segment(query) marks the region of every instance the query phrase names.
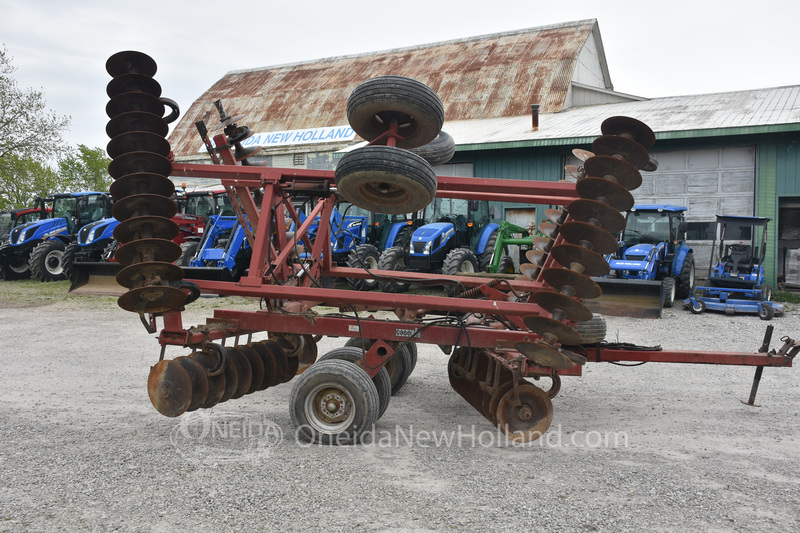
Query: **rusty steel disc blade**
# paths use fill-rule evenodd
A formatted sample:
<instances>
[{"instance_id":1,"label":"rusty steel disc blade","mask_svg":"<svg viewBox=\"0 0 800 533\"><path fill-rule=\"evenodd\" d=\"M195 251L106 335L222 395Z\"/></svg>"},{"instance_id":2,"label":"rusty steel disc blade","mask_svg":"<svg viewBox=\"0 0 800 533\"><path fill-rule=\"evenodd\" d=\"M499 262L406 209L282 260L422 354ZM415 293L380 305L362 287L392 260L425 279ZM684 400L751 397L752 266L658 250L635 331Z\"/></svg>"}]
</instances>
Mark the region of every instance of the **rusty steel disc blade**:
<instances>
[{"instance_id":1,"label":"rusty steel disc blade","mask_svg":"<svg viewBox=\"0 0 800 533\"><path fill-rule=\"evenodd\" d=\"M159 98L145 93L135 92L120 94L111 98L106 105L106 112L108 117L112 118L123 113L132 112L140 112L151 113L160 116L164 116L165 107Z\"/></svg>"},{"instance_id":2,"label":"rusty steel disc blade","mask_svg":"<svg viewBox=\"0 0 800 533\"><path fill-rule=\"evenodd\" d=\"M509 440L522 443L535 441L545 433L552 422L553 412L552 402L545 392L534 385L524 383L517 386L516 391L512 388L502 397L498 403L496 412L494 416L497 427L504 431Z\"/></svg>"},{"instance_id":3,"label":"rusty steel disc blade","mask_svg":"<svg viewBox=\"0 0 800 533\"><path fill-rule=\"evenodd\" d=\"M200 408L210 408L220 402L225 390L225 379L223 373L213 376L209 375L209 370L212 370L218 363L217 357L207 352L194 352L187 357L198 362L204 369L207 378L208 386L208 393Z\"/></svg>"},{"instance_id":4,"label":"rusty steel disc blade","mask_svg":"<svg viewBox=\"0 0 800 533\"><path fill-rule=\"evenodd\" d=\"M142 239L153 238L157 238L171 241L176 238L180 230L178 224L171 219L154 216L143 216L129 219L122 222L114 229L113 234L114 238L123 244Z\"/></svg>"},{"instance_id":5,"label":"rusty steel disc blade","mask_svg":"<svg viewBox=\"0 0 800 533\"><path fill-rule=\"evenodd\" d=\"M244 118L244 115L239 115L237 116L231 116L224 120L222 120L216 125L212 128L215 130L225 127L229 125L234 124Z\"/></svg>"},{"instance_id":6,"label":"rusty steel disc blade","mask_svg":"<svg viewBox=\"0 0 800 533\"><path fill-rule=\"evenodd\" d=\"M113 77L121 76L125 74L136 73L151 77L155 75L157 68L156 62L151 57L144 53L137 51L122 51L114 54L107 59L106 64L106 71Z\"/></svg>"},{"instance_id":7,"label":"rusty steel disc blade","mask_svg":"<svg viewBox=\"0 0 800 533\"><path fill-rule=\"evenodd\" d=\"M589 320L593 316L591 310L583 304L575 299L560 293L554 292L541 291L534 294L533 298L536 304L554 314L559 312L565 316L559 318L577 322L581 322Z\"/></svg>"},{"instance_id":8,"label":"rusty steel disc blade","mask_svg":"<svg viewBox=\"0 0 800 533\"><path fill-rule=\"evenodd\" d=\"M108 171L111 176L116 179L129 174L147 172L161 175L167 177L172 173L172 166L169 160L165 156L150 152L129 152L118 157L112 160L108 167Z\"/></svg>"},{"instance_id":9,"label":"rusty steel disc blade","mask_svg":"<svg viewBox=\"0 0 800 533\"><path fill-rule=\"evenodd\" d=\"M563 210L551 208L545 209L545 217L549 220L555 224L559 225L563 223L567 216L567 212Z\"/></svg>"},{"instance_id":10,"label":"rusty steel disc blade","mask_svg":"<svg viewBox=\"0 0 800 533\"><path fill-rule=\"evenodd\" d=\"M109 156L114 159L130 152L146 152L155 153L164 157L168 156L170 152L170 144L164 137L151 132L141 131L133 131L121 134L115 137L108 142L106 150Z\"/></svg>"},{"instance_id":11,"label":"rusty steel disc blade","mask_svg":"<svg viewBox=\"0 0 800 533\"><path fill-rule=\"evenodd\" d=\"M643 122L633 118L624 116L615 116L605 119L601 125L601 133L604 135L620 135L631 139L641 145L646 149L652 148L656 141L654 131Z\"/></svg>"},{"instance_id":12,"label":"rusty steel disc blade","mask_svg":"<svg viewBox=\"0 0 800 533\"><path fill-rule=\"evenodd\" d=\"M262 146L255 146L246 148L239 149L238 146L234 152L234 155L237 161L241 161L250 157L256 154L262 150Z\"/></svg>"},{"instance_id":13,"label":"rusty steel disc blade","mask_svg":"<svg viewBox=\"0 0 800 533\"><path fill-rule=\"evenodd\" d=\"M109 138L114 138L122 134L133 131L146 131L166 137L169 128L167 122L160 116L155 114L143 112L127 112L116 116L108 121L106 128L106 132Z\"/></svg>"},{"instance_id":14,"label":"rusty steel disc blade","mask_svg":"<svg viewBox=\"0 0 800 533\"><path fill-rule=\"evenodd\" d=\"M318 347L311 335L304 335L301 337L302 341L302 346L298 353L298 359L301 366L308 366L316 362L318 354Z\"/></svg>"},{"instance_id":15,"label":"rusty steel disc blade","mask_svg":"<svg viewBox=\"0 0 800 533\"><path fill-rule=\"evenodd\" d=\"M586 177L583 167L574 165L566 165L564 168L566 173L577 180L580 180Z\"/></svg>"},{"instance_id":16,"label":"rusty steel disc blade","mask_svg":"<svg viewBox=\"0 0 800 533\"><path fill-rule=\"evenodd\" d=\"M222 396L220 399L220 403L225 402L231 399L237 391L238 385L238 374L236 365L232 364L229 358L226 356L225 364L222 369L223 370L221 375L224 376L224 391Z\"/></svg>"},{"instance_id":17,"label":"rusty steel disc blade","mask_svg":"<svg viewBox=\"0 0 800 533\"><path fill-rule=\"evenodd\" d=\"M238 345L236 348L245 356L250 366L251 374L251 381L250 386L246 394L249 394L261 389L264 380L265 370L264 364L258 353L250 345Z\"/></svg>"},{"instance_id":18,"label":"rusty steel disc blade","mask_svg":"<svg viewBox=\"0 0 800 533\"><path fill-rule=\"evenodd\" d=\"M561 344L576 345L581 344L582 339L579 333L572 327L564 323L546 316L530 315L523 319L527 328L536 333L543 336L547 334L554 335Z\"/></svg>"},{"instance_id":19,"label":"rusty steel disc blade","mask_svg":"<svg viewBox=\"0 0 800 533\"><path fill-rule=\"evenodd\" d=\"M658 162L654 157L650 156L649 159L648 165L647 165L642 169L641 170L648 172L654 172L658 167Z\"/></svg>"},{"instance_id":20,"label":"rusty steel disc blade","mask_svg":"<svg viewBox=\"0 0 800 533\"><path fill-rule=\"evenodd\" d=\"M160 195L148 194L140 194L126 197L114 203L112 210L112 216L118 220L123 221L136 217L149 216L153 216L162 217L168 219L173 217L177 212L178 208L176 202L169 198Z\"/></svg>"},{"instance_id":21,"label":"rusty steel disc blade","mask_svg":"<svg viewBox=\"0 0 800 533\"><path fill-rule=\"evenodd\" d=\"M532 263L524 263L520 265L520 273L532 281L536 281L540 268L540 267Z\"/></svg>"},{"instance_id":22,"label":"rusty steel disc blade","mask_svg":"<svg viewBox=\"0 0 800 533\"><path fill-rule=\"evenodd\" d=\"M596 200L586 199L581 198L573 201L567 206L570 216L575 220L592 224L600 227L613 234L620 232L625 226L625 218L620 212L609 205Z\"/></svg>"},{"instance_id":23,"label":"rusty steel disc blade","mask_svg":"<svg viewBox=\"0 0 800 533\"><path fill-rule=\"evenodd\" d=\"M123 309L130 312L157 314L172 310L175 310L181 307L186 298L186 293L179 289L165 285L159 286L146 286L130 290L118 298L118 305Z\"/></svg>"},{"instance_id":24,"label":"rusty steel disc blade","mask_svg":"<svg viewBox=\"0 0 800 533\"><path fill-rule=\"evenodd\" d=\"M107 85L106 90L108 97L112 98L120 94L131 92L138 92L148 94L157 98L161 96L162 89L159 83L152 77L137 73L130 73L121 75L112 79Z\"/></svg>"},{"instance_id":25,"label":"rusty steel disc blade","mask_svg":"<svg viewBox=\"0 0 800 533\"><path fill-rule=\"evenodd\" d=\"M573 363L577 365L585 365L588 359L584 356L568 350L561 348L560 352Z\"/></svg>"},{"instance_id":26,"label":"rusty steel disc blade","mask_svg":"<svg viewBox=\"0 0 800 533\"><path fill-rule=\"evenodd\" d=\"M288 357L281 346L273 340L260 341L263 346L270 351L276 364L276 382L272 385L288 382L295 374L290 372Z\"/></svg>"},{"instance_id":27,"label":"rusty steel disc blade","mask_svg":"<svg viewBox=\"0 0 800 533\"><path fill-rule=\"evenodd\" d=\"M237 378L237 387L231 399L237 399L245 395L250 389L253 376L252 369L246 356L236 347L227 347L227 362L236 368Z\"/></svg>"},{"instance_id":28,"label":"rusty steel disc blade","mask_svg":"<svg viewBox=\"0 0 800 533\"><path fill-rule=\"evenodd\" d=\"M548 254L539 250L530 250L526 252L526 258L532 263L537 266L543 266Z\"/></svg>"},{"instance_id":29,"label":"rusty steel disc blade","mask_svg":"<svg viewBox=\"0 0 800 533\"><path fill-rule=\"evenodd\" d=\"M576 187L576 191L581 198L597 200L607 204L619 211L628 211L634 204L634 199L631 193L619 184L603 178L595 178L587 177L577 182Z\"/></svg>"},{"instance_id":30,"label":"rusty steel disc blade","mask_svg":"<svg viewBox=\"0 0 800 533\"><path fill-rule=\"evenodd\" d=\"M603 155L617 157L625 160L637 169L645 168L649 162L649 155L646 149L638 143L626 137L615 135L604 135L595 139L591 146L596 155Z\"/></svg>"},{"instance_id":31,"label":"rusty steel disc blade","mask_svg":"<svg viewBox=\"0 0 800 533\"><path fill-rule=\"evenodd\" d=\"M558 236L559 232L559 228L556 224L548 222L541 222L538 226L538 230L543 234L549 238L554 240Z\"/></svg>"},{"instance_id":32,"label":"rusty steel disc blade","mask_svg":"<svg viewBox=\"0 0 800 533\"><path fill-rule=\"evenodd\" d=\"M513 379L501 384L491 395L488 403L485 409L489 416L488 418L493 424L497 424L496 415L497 406L502 398L508 391L513 389Z\"/></svg>"},{"instance_id":33,"label":"rusty steel disc blade","mask_svg":"<svg viewBox=\"0 0 800 533\"><path fill-rule=\"evenodd\" d=\"M586 222L574 221L570 221L561 226L561 234L566 242L583 246L603 255L612 253L618 249L619 243L616 238L607 231L599 227Z\"/></svg>"},{"instance_id":34,"label":"rusty steel disc blade","mask_svg":"<svg viewBox=\"0 0 800 533\"><path fill-rule=\"evenodd\" d=\"M578 148L572 150L573 155L578 159L585 162L588 159L592 158L595 154L590 151L582 149L576 149Z\"/></svg>"},{"instance_id":35,"label":"rusty steel disc blade","mask_svg":"<svg viewBox=\"0 0 800 533\"><path fill-rule=\"evenodd\" d=\"M119 246L115 254L116 261L122 265L126 266L136 263L154 261L173 263L181 256L182 252L180 246L174 242L170 240L155 238L149 238L132 241Z\"/></svg>"},{"instance_id":36,"label":"rusty steel disc blade","mask_svg":"<svg viewBox=\"0 0 800 533\"><path fill-rule=\"evenodd\" d=\"M614 181L618 183L630 191L636 189L642 185L642 176L638 169L626 161L609 156L596 156L584 162L584 168L588 176L593 177L600 177Z\"/></svg>"},{"instance_id":37,"label":"rusty steel disc blade","mask_svg":"<svg viewBox=\"0 0 800 533\"><path fill-rule=\"evenodd\" d=\"M598 253L583 247L566 243L554 246L551 254L555 260L557 262L566 268L588 276L604 276L610 272L610 267L607 261Z\"/></svg>"},{"instance_id":38,"label":"rusty steel disc blade","mask_svg":"<svg viewBox=\"0 0 800 533\"><path fill-rule=\"evenodd\" d=\"M176 417L186 412L192 401L192 386L190 376L182 366L171 360L163 360L151 367L147 382L148 394L151 402L158 412L167 417Z\"/></svg>"},{"instance_id":39,"label":"rusty steel disc blade","mask_svg":"<svg viewBox=\"0 0 800 533\"><path fill-rule=\"evenodd\" d=\"M126 197L138 194L155 194L169 198L175 193L175 184L170 179L158 174L146 173L134 173L122 177L114 181L109 188L109 192L116 201L119 201Z\"/></svg>"},{"instance_id":40,"label":"rusty steel disc blade","mask_svg":"<svg viewBox=\"0 0 800 533\"><path fill-rule=\"evenodd\" d=\"M277 368L275 362L275 358L270 350L265 346L259 342L251 342L249 345L259 356L264 367L264 379L262 379L258 390L263 390L278 383L276 375Z\"/></svg>"},{"instance_id":41,"label":"rusty steel disc blade","mask_svg":"<svg viewBox=\"0 0 800 533\"><path fill-rule=\"evenodd\" d=\"M546 237L533 237L532 240L533 245L539 250L543 252L548 253L553 245L554 240Z\"/></svg>"},{"instance_id":42,"label":"rusty steel disc blade","mask_svg":"<svg viewBox=\"0 0 800 533\"><path fill-rule=\"evenodd\" d=\"M174 358L174 362L180 365L186 371L189 376L191 385L191 402L187 410L189 412L199 409L206 400L209 390L208 377L204 368L200 363L186 356Z\"/></svg>"},{"instance_id":43,"label":"rusty steel disc blade","mask_svg":"<svg viewBox=\"0 0 800 533\"><path fill-rule=\"evenodd\" d=\"M181 267L172 263L156 262L148 262L146 263L137 263L126 267L119 271L116 276L116 280L118 284L129 289L136 287L147 285L160 285L178 281L183 279L183 271Z\"/></svg>"},{"instance_id":44,"label":"rusty steel disc blade","mask_svg":"<svg viewBox=\"0 0 800 533\"><path fill-rule=\"evenodd\" d=\"M520 353L537 365L543 367L564 370L571 368L573 365L571 361L555 348L542 342L523 342L516 343L515 347Z\"/></svg>"},{"instance_id":45,"label":"rusty steel disc blade","mask_svg":"<svg viewBox=\"0 0 800 533\"><path fill-rule=\"evenodd\" d=\"M544 270L542 274L544 281L553 287L559 292L579 298L586 298L590 299L599 297L602 291L599 285L590 278L584 275L565 268L556 267L552 267Z\"/></svg>"}]
</instances>

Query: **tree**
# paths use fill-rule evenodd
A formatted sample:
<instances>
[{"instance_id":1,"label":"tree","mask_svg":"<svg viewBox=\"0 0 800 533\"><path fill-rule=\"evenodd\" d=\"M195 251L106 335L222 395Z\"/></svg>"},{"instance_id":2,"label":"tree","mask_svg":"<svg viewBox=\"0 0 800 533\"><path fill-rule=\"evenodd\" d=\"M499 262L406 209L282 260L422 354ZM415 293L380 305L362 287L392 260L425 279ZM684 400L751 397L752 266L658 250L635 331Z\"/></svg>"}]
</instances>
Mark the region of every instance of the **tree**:
<instances>
[{"instance_id":1,"label":"tree","mask_svg":"<svg viewBox=\"0 0 800 533\"><path fill-rule=\"evenodd\" d=\"M62 185L61 179L52 169L43 165L36 160L20 158L15 155L11 154L2 158L3 171L0 175L0 209L33 206L36 196L46 197L54 192L59 192Z\"/></svg>"},{"instance_id":2,"label":"tree","mask_svg":"<svg viewBox=\"0 0 800 533\"><path fill-rule=\"evenodd\" d=\"M59 176L68 189L74 191L108 191L112 180L108 172L108 166L111 160L106 155L105 150L98 148L92 148L79 144L77 153L71 152L59 161Z\"/></svg>"}]
</instances>

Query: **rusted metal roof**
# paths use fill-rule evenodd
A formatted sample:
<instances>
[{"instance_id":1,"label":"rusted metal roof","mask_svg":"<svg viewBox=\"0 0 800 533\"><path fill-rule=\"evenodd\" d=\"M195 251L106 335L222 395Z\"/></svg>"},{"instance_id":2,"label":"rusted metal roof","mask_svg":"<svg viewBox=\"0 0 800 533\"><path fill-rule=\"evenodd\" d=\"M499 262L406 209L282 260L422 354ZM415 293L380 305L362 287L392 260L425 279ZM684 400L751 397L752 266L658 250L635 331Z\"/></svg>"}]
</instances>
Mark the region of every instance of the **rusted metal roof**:
<instances>
[{"instance_id":1,"label":"rusted metal roof","mask_svg":"<svg viewBox=\"0 0 800 533\"><path fill-rule=\"evenodd\" d=\"M391 74L412 77L430 86L443 101L446 121L468 120L519 116L530 112L530 104L539 104L541 113L552 113L562 110L574 75L579 54L597 25L596 19L580 21L353 56L337 57L287 65L229 72L192 104L170 134L169 140L176 156L195 154L201 145L194 124L211 111L210 126L218 118L212 102L220 98L228 114L246 116L241 122L255 131L262 132L345 125L347 98L355 86L372 77Z\"/></svg>"}]
</instances>

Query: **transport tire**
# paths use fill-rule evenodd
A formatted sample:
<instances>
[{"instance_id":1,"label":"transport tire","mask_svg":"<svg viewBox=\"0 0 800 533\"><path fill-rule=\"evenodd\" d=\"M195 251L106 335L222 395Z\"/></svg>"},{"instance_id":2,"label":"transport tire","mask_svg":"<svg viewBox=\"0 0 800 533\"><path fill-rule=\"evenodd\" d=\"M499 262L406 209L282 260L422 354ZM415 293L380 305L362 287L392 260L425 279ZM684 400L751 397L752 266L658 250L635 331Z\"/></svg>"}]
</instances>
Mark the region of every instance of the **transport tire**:
<instances>
[{"instance_id":1,"label":"transport tire","mask_svg":"<svg viewBox=\"0 0 800 533\"><path fill-rule=\"evenodd\" d=\"M372 379L377 391L379 400L379 408L377 418L379 419L382 417L389 405L392 392L392 386L388 371L384 365ZM333 349L318 359L318 361L337 359L355 363L362 359L364 352L360 347L354 346L344 346L344 347Z\"/></svg>"},{"instance_id":2,"label":"transport tire","mask_svg":"<svg viewBox=\"0 0 800 533\"><path fill-rule=\"evenodd\" d=\"M414 368L416 361L416 346L413 347L413 353L409 347L414 345L410 343L394 353L384 365L389 377L391 386L391 394L393 395L398 393L406 383ZM372 345L374 340L364 339L362 345L362 338L349 338L344 347L355 347L360 351L369 349Z\"/></svg>"},{"instance_id":3,"label":"transport tire","mask_svg":"<svg viewBox=\"0 0 800 533\"><path fill-rule=\"evenodd\" d=\"M436 138L424 145L410 150L424 159L433 167L443 165L451 160L455 152L455 143L452 137L444 131L440 131Z\"/></svg>"}]
</instances>

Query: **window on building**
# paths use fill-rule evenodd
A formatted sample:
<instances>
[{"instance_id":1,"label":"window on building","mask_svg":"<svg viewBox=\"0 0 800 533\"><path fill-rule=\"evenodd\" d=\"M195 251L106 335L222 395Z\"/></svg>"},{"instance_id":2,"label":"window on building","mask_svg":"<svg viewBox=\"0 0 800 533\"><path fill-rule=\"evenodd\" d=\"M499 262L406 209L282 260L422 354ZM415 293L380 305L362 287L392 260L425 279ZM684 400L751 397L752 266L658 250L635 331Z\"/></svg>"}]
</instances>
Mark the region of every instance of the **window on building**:
<instances>
[{"instance_id":1,"label":"window on building","mask_svg":"<svg viewBox=\"0 0 800 533\"><path fill-rule=\"evenodd\" d=\"M705 222L688 222L687 240L714 240L716 228L716 221L709 221Z\"/></svg>"}]
</instances>

